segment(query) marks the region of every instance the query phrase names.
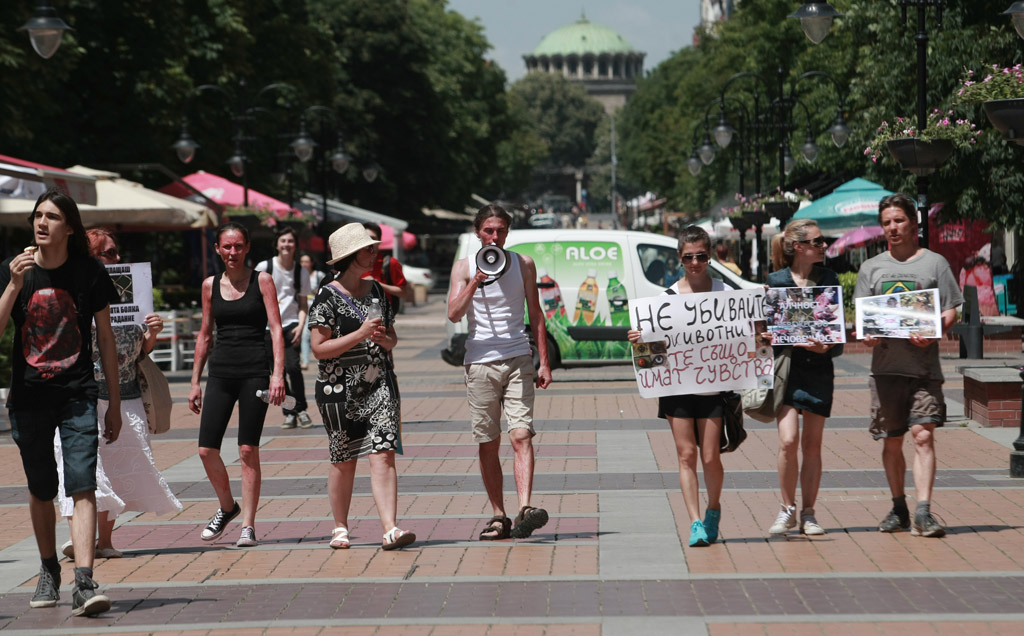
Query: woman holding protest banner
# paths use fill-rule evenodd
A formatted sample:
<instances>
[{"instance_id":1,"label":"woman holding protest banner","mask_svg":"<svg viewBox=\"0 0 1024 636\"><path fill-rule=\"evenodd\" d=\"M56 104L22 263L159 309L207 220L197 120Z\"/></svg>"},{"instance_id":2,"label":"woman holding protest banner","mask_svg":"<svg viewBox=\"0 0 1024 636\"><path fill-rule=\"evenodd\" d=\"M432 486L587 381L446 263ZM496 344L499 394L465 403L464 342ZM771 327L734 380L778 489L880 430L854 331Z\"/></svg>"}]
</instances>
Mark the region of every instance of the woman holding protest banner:
<instances>
[{"instance_id":1,"label":"woman holding protest banner","mask_svg":"<svg viewBox=\"0 0 1024 636\"><path fill-rule=\"evenodd\" d=\"M112 534L117 515L124 510L162 514L183 510L181 505L156 467L149 440L149 425L137 376L136 360L153 350L157 336L163 328L163 322L159 315L152 313L145 316L145 324L114 325L112 329L117 350L123 427L115 443L98 445L96 498L98 530L95 557L100 558L119 558L123 555L112 545ZM112 234L105 229L91 229L86 232L90 254L106 266L120 263L118 246ZM57 497L61 513L73 524L74 501L65 495L61 440L58 431L54 440L60 484ZM101 426L108 407L108 398L94 333L93 353L94 373L99 391L97 414ZM74 548L69 540L62 547L62 554L74 559Z\"/></svg>"},{"instance_id":2,"label":"woman holding protest banner","mask_svg":"<svg viewBox=\"0 0 1024 636\"><path fill-rule=\"evenodd\" d=\"M678 458L680 483L685 505L691 521L689 545L693 547L709 545L717 540L721 511L720 498L724 477L719 445L724 411L724 400L721 392L677 395L659 398L659 416L667 419L671 428ZM721 280L710 277L707 272L711 255L711 240L706 231L692 224L681 231L677 248L683 268L683 276L664 291L663 295L715 292L723 291L725 287ZM699 481L696 470L698 451L702 464L708 500L706 515L702 522L700 515ZM640 331L631 329L628 333L630 343L640 342Z\"/></svg>"},{"instance_id":3,"label":"woman holding protest banner","mask_svg":"<svg viewBox=\"0 0 1024 636\"><path fill-rule=\"evenodd\" d=\"M781 509L769 531L769 535L781 535L798 526L802 535L821 535L825 532L816 520L814 508L822 474L821 450L825 421L830 415L833 397L834 375L832 358L842 353L843 345L829 344L816 337L808 337L806 343L789 345L791 360L782 406L777 415L779 438L778 470L782 499ZM801 288L835 286L840 284L836 273L819 265L824 259L827 244L816 222L807 218L789 222L784 231L773 238L770 252L775 270L767 277L767 286L775 288ZM801 485L802 504L798 521L795 497L798 478ZM798 459L798 448L803 452L803 467L801 472ZM832 304L827 302L828 309L819 309L816 302L814 312L831 311ZM776 361L785 348L776 346ZM801 436L799 415L803 414L803 431ZM819 296L828 299L828 292L823 290Z\"/></svg>"}]
</instances>

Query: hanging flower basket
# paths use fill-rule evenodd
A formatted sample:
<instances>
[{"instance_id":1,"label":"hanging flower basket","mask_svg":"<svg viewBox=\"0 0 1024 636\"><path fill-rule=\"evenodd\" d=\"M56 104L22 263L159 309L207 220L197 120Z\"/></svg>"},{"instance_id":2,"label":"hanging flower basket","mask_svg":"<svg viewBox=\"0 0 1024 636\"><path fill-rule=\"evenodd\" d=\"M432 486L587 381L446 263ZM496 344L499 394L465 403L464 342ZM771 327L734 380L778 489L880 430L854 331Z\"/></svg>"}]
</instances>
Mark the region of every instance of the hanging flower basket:
<instances>
[{"instance_id":1,"label":"hanging flower basket","mask_svg":"<svg viewBox=\"0 0 1024 636\"><path fill-rule=\"evenodd\" d=\"M985 101L983 105L986 115L991 124L1003 135L1004 139L1014 141L1020 145L1024 145L1024 98L1017 98L1013 99L1001 99Z\"/></svg>"},{"instance_id":2,"label":"hanging flower basket","mask_svg":"<svg viewBox=\"0 0 1024 636\"><path fill-rule=\"evenodd\" d=\"M744 215L740 215L729 217L729 220L734 229L740 233L741 238L745 235L746 231L754 226Z\"/></svg>"},{"instance_id":3,"label":"hanging flower basket","mask_svg":"<svg viewBox=\"0 0 1024 636\"><path fill-rule=\"evenodd\" d=\"M776 218L783 227L787 222L799 208L800 203L797 201L772 201L764 203L764 209L768 216Z\"/></svg>"},{"instance_id":4,"label":"hanging flower basket","mask_svg":"<svg viewBox=\"0 0 1024 636\"><path fill-rule=\"evenodd\" d=\"M952 141L944 139L935 139L928 141L915 138L904 138L887 141L886 146L893 158L906 170L917 176L926 176L935 172L952 154L955 148Z\"/></svg>"}]
</instances>

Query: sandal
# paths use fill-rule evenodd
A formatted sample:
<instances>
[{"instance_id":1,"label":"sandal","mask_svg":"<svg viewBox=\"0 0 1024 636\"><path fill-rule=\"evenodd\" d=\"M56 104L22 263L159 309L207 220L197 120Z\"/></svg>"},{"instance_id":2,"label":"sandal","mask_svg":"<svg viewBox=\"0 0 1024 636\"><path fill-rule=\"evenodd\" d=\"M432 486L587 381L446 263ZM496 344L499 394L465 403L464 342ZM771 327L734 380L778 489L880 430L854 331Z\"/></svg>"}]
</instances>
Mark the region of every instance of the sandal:
<instances>
[{"instance_id":1,"label":"sandal","mask_svg":"<svg viewBox=\"0 0 1024 636\"><path fill-rule=\"evenodd\" d=\"M403 548L411 544L415 541L415 534L411 532L407 532L402 530L396 526L383 535L382 550L394 550Z\"/></svg>"},{"instance_id":2,"label":"sandal","mask_svg":"<svg viewBox=\"0 0 1024 636\"><path fill-rule=\"evenodd\" d=\"M506 516L495 516L488 521L485 527L481 532L479 538L482 541L492 541L508 539L511 535L512 521ZM500 523L500 527L494 525Z\"/></svg>"},{"instance_id":3,"label":"sandal","mask_svg":"<svg viewBox=\"0 0 1024 636\"><path fill-rule=\"evenodd\" d=\"M545 510L529 506L523 506L520 511L515 520L514 527L511 532L511 537L517 539L530 537L534 531L544 526L549 521L549 515Z\"/></svg>"},{"instance_id":4,"label":"sandal","mask_svg":"<svg viewBox=\"0 0 1024 636\"><path fill-rule=\"evenodd\" d=\"M332 531L331 540L328 545L333 549L346 549L350 548L349 532L347 528L343 527L337 527Z\"/></svg>"}]
</instances>

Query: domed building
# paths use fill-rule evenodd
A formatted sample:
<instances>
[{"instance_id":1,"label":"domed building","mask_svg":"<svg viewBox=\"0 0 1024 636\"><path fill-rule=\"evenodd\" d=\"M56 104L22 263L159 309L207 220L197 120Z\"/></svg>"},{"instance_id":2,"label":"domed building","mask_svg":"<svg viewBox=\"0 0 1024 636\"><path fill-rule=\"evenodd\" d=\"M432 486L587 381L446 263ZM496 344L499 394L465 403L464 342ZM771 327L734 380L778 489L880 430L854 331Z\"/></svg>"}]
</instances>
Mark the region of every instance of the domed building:
<instances>
[{"instance_id":1,"label":"domed building","mask_svg":"<svg viewBox=\"0 0 1024 636\"><path fill-rule=\"evenodd\" d=\"M583 83L589 94L599 100L609 113L624 105L636 87L636 78L642 76L644 53L636 50L619 34L609 28L589 21L584 15L574 23L555 30L545 36L533 52L523 56L528 73L540 72L561 74L569 80Z\"/></svg>"}]
</instances>

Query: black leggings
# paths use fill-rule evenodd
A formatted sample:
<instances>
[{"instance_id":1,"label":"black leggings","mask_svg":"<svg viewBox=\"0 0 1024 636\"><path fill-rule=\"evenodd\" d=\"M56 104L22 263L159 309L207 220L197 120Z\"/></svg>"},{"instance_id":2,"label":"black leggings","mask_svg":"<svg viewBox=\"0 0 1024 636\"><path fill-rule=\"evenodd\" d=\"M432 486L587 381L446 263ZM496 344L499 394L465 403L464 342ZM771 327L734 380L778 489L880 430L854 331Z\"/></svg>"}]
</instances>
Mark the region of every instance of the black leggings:
<instances>
[{"instance_id":1,"label":"black leggings","mask_svg":"<svg viewBox=\"0 0 1024 636\"><path fill-rule=\"evenodd\" d=\"M267 376L247 378L227 378L212 376L207 381L201 416L199 439L199 447L220 449L235 403L238 403L239 420L238 445L259 446L266 413L269 405L256 396L256 390L268 390L270 381Z\"/></svg>"}]
</instances>

